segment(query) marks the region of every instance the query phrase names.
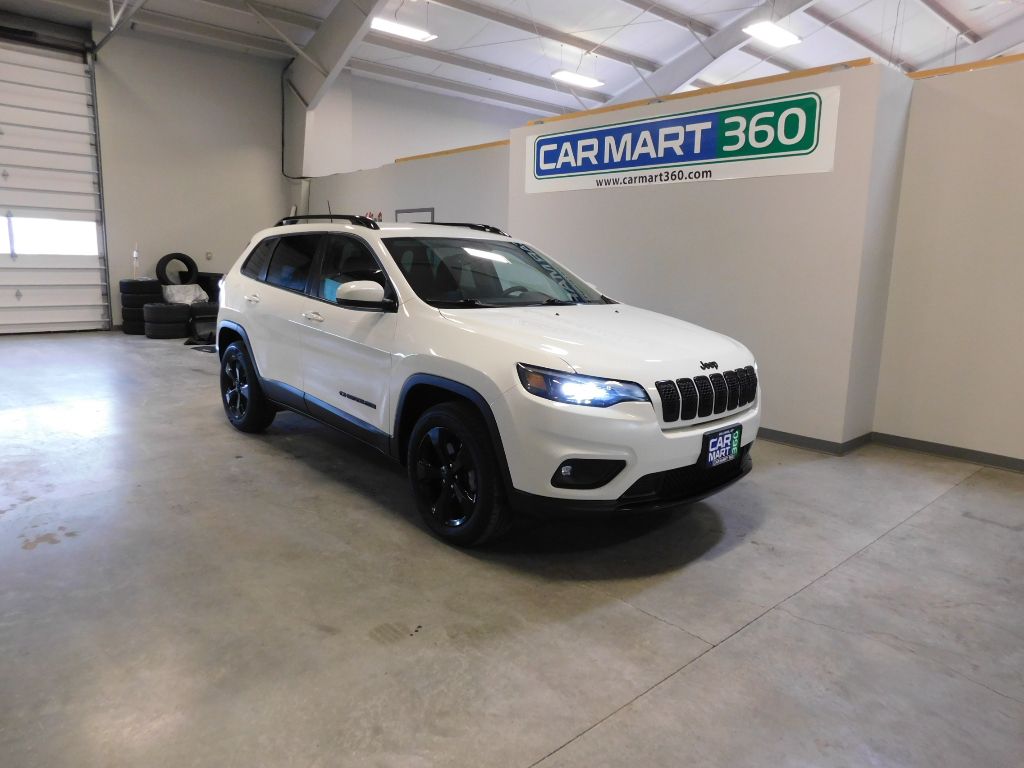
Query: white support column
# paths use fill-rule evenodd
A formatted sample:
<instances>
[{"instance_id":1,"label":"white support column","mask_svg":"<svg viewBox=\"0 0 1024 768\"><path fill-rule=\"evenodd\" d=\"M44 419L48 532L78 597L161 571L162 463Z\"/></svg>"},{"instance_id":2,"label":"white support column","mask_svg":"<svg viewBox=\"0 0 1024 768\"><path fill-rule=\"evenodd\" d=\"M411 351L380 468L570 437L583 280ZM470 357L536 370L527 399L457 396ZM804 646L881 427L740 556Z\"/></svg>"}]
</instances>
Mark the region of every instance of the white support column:
<instances>
[{"instance_id":1,"label":"white support column","mask_svg":"<svg viewBox=\"0 0 1024 768\"><path fill-rule=\"evenodd\" d=\"M355 0L341 0L304 48L306 56L296 58L288 69L288 78L310 110L315 107L348 62L369 28L372 18L380 7L384 5L384 0L360 0L358 6Z\"/></svg>"}]
</instances>

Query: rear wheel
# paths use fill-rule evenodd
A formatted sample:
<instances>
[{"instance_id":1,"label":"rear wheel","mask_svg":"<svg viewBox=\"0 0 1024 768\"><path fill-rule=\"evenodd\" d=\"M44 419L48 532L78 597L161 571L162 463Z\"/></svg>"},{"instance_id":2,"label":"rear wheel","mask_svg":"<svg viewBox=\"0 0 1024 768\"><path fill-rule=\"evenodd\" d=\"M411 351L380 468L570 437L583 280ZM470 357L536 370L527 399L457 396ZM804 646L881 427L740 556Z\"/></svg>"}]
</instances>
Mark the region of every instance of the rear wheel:
<instances>
[{"instance_id":1,"label":"rear wheel","mask_svg":"<svg viewBox=\"0 0 1024 768\"><path fill-rule=\"evenodd\" d=\"M501 490L497 461L483 421L471 407L458 403L444 403L428 409L417 422L410 437L407 460L410 483L420 513L429 528L443 540L462 546L477 546L496 539L508 529L510 514Z\"/></svg>"},{"instance_id":2,"label":"rear wheel","mask_svg":"<svg viewBox=\"0 0 1024 768\"><path fill-rule=\"evenodd\" d=\"M271 424L276 414L276 410L265 398L247 351L243 343L236 341L229 345L222 356L220 378L220 385L225 412L230 423L239 430L245 432L262 432Z\"/></svg>"}]
</instances>

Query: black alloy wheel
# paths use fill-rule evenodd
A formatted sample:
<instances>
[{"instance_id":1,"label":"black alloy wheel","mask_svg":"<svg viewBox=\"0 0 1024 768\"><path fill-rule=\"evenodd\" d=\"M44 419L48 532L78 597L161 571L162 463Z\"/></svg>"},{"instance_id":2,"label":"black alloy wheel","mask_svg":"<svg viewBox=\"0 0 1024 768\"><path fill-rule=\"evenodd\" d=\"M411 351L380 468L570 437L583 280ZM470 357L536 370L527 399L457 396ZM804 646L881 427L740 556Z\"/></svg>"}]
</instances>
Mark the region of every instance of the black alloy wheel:
<instances>
[{"instance_id":1,"label":"black alloy wheel","mask_svg":"<svg viewBox=\"0 0 1024 768\"><path fill-rule=\"evenodd\" d=\"M477 546L497 538L509 529L511 517L504 495L496 452L485 423L475 408L465 402L444 402L430 408L419 417L410 435L406 456L409 479L418 510L427 526L441 539L460 546Z\"/></svg>"},{"instance_id":2,"label":"black alloy wheel","mask_svg":"<svg viewBox=\"0 0 1024 768\"><path fill-rule=\"evenodd\" d=\"M227 418L234 427L244 432L260 432L266 429L274 419L277 410L264 397L257 375L243 343L237 341L230 344L224 352L221 362L220 385L222 400Z\"/></svg>"},{"instance_id":3,"label":"black alloy wheel","mask_svg":"<svg viewBox=\"0 0 1024 768\"><path fill-rule=\"evenodd\" d=\"M224 392L225 407L231 421L238 421L243 420L249 408L250 398L250 389L246 371L242 366L238 357L234 356L224 362L224 375L227 379L227 385Z\"/></svg>"},{"instance_id":4,"label":"black alloy wheel","mask_svg":"<svg viewBox=\"0 0 1024 768\"><path fill-rule=\"evenodd\" d=\"M473 514L479 496L479 474L470 451L455 432L442 426L434 426L423 435L417 448L415 471L418 491L422 500L428 505L436 521L442 526L456 528L465 524Z\"/></svg>"}]
</instances>

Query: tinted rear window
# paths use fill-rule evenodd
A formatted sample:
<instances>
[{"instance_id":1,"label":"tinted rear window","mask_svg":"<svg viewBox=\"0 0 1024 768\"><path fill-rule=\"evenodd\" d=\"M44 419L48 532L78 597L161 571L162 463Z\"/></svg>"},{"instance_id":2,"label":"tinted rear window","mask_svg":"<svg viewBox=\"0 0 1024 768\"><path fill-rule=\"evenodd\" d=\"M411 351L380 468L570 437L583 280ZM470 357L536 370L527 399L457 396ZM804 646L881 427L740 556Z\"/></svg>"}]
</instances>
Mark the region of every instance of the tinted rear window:
<instances>
[{"instance_id":1,"label":"tinted rear window","mask_svg":"<svg viewBox=\"0 0 1024 768\"><path fill-rule=\"evenodd\" d=\"M253 279L262 280L271 256L274 246L277 242L277 238L270 238L261 242L250 254L243 265L241 270L242 274Z\"/></svg>"},{"instance_id":2,"label":"tinted rear window","mask_svg":"<svg viewBox=\"0 0 1024 768\"><path fill-rule=\"evenodd\" d=\"M321 238L321 234L310 234L308 235L294 235L282 237L274 250L266 276L266 283L294 291L304 291L306 286L318 245Z\"/></svg>"}]
</instances>

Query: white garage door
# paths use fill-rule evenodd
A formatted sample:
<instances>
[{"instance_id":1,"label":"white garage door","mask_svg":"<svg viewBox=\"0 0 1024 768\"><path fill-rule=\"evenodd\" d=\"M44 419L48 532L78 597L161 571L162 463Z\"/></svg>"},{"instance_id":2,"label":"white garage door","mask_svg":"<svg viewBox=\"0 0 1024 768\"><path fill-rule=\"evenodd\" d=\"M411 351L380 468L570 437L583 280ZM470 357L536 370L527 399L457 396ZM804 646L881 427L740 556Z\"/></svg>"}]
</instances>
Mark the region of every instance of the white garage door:
<instances>
[{"instance_id":1,"label":"white garage door","mask_svg":"<svg viewBox=\"0 0 1024 768\"><path fill-rule=\"evenodd\" d=\"M4 42L0 44L0 216L0 334L110 328L109 296L102 232L102 208L92 78L82 56Z\"/></svg>"}]
</instances>

